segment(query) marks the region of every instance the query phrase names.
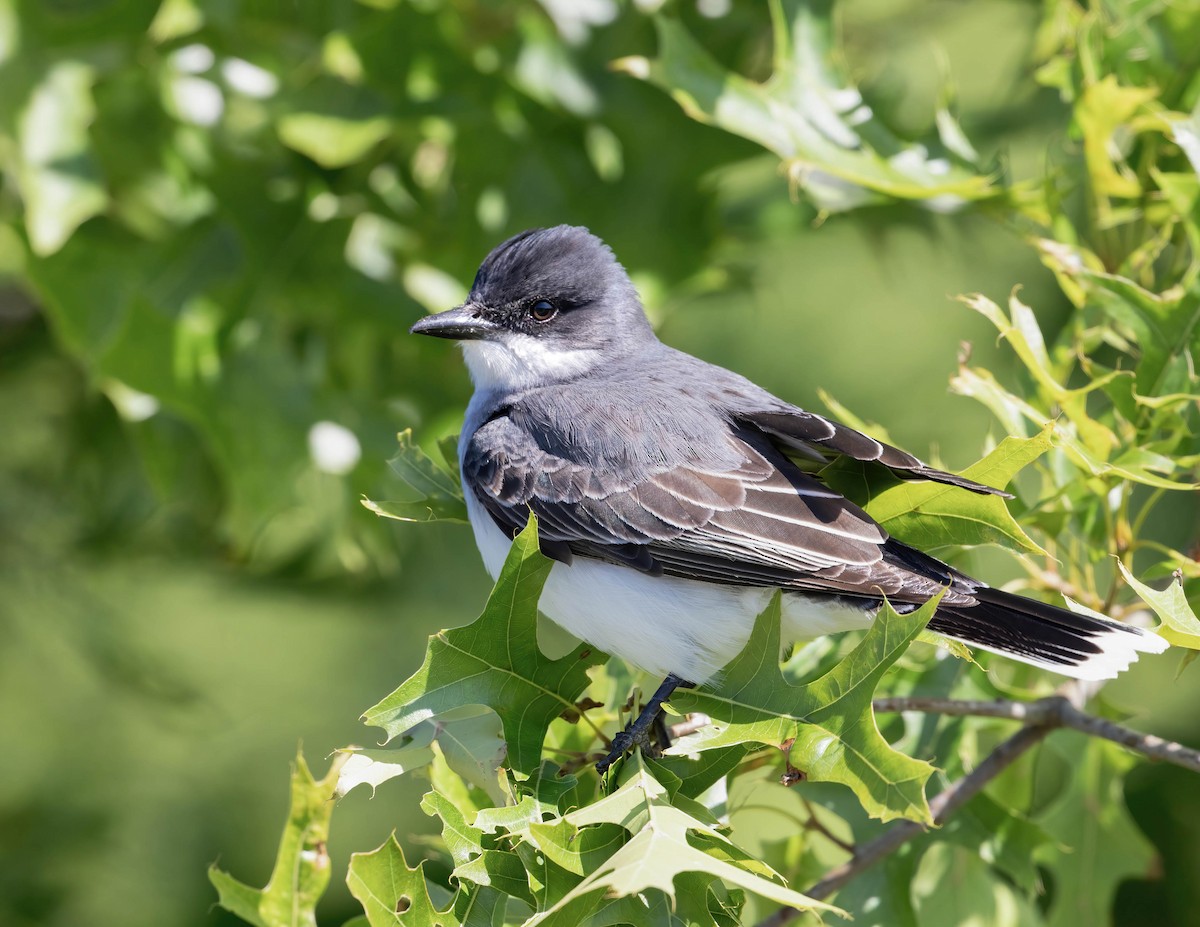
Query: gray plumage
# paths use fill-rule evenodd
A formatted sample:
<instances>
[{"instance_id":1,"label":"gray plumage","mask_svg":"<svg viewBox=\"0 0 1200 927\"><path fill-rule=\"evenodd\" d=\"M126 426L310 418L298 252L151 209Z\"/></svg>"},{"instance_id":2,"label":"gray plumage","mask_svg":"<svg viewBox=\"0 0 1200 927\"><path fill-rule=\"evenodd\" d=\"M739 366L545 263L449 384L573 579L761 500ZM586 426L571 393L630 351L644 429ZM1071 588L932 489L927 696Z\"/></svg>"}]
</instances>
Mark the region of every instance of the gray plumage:
<instances>
[{"instance_id":1,"label":"gray plumage","mask_svg":"<svg viewBox=\"0 0 1200 927\"><path fill-rule=\"evenodd\" d=\"M664 634L653 638L654 658L645 653L646 629L633 626L661 613L674 629L687 620L665 598L711 587L788 591L793 613L823 609L827 616L807 627L802 616L793 619L793 637L862 625L886 597L904 610L945 591L931 628L959 639L1073 676L1113 675L1144 650L1162 650L1162 639L1114 622L1083 616L1000 592L889 536L864 510L828 487L800 464L847 457L885 467L903 479L933 480L976 493L1006 493L930 467L912 455L779 399L741 376L673 349L655 337L627 275L608 248L584 228L561 227L525 232L497 247L482 264L465 305L417 323L413 331L462 339L476 387L461 440L462 476L481 550L493 526L510 539L536 513L544 552L555 559L564 592L554 597L560 623L635 662L699 681L734 655L751 628L754 614L697 614L676 649ZM626 606L645 600L644 614L610 614L613 625L626 622L644 644L640 653L604 623L604 611L594 603L573 606L566 586L580 561L608 564L662 581L625 588L629 576L609 571L595 589L621 583ZM727 612L757 608L762 596L710 600Z\"/></svg>"}]
</instances>

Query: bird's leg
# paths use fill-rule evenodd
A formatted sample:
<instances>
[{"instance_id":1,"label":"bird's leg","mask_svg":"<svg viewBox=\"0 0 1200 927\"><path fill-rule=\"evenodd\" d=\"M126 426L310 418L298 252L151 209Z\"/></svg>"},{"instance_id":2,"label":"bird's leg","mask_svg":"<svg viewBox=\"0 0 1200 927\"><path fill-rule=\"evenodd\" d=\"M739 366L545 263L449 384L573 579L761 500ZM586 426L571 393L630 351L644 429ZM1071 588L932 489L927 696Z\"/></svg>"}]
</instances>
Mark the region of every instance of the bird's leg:
<instances>
[{"instance_id":1,"label":"bird's leg","mask_svg":"<svg viewBox=\"0 0 1200 927\"><path fill-rule=\"evenodd\" d=\"M610 753L596 764L597 771L602 774L619 758L636 745L650 746L649 732L654 728L660 745L664 749L670 745L670 738L661 719L662 705L677 688L693 688L694 684L671 673L662 683L634 721L614 737Z\"/></svg>"}]
</instances>

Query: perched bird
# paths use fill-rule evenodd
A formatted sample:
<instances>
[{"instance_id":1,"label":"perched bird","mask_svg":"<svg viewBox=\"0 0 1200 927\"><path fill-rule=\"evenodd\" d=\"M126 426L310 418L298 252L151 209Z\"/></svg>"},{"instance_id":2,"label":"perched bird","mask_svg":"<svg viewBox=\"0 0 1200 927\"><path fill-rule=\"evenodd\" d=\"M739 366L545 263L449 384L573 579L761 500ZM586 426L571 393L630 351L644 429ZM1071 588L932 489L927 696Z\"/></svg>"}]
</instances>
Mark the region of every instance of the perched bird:
<instances>
[{"instance_id":1,"label":"perched bird","mask_svg":"<svg viewBox=\"0 0 1200 927\"><path fill-rule=\"evenodd\" d=\"M1111 678L1145 652L1160 653L1168 644L1159 636L1125 624L1082 615L993 588L894 538L858 506L824 484L804 463L846 457L877 464L903 479L938 481L974 493L1007 495L998 490L940 470L846 426L788 404L741 376L666 346L653 333L631 281L608 247L583 227L561 226L524 232L497 246L483 262L464 305L417 321L410 331L460 341L475 388L459 443L462 480L471 526L488 572L496 578L515 534L536 514L542 551L555 560L539 602L541 611L575 636L667 679L631 730L641 737L675 686L703 684L739 653L775 589L783 590L783 637L791 641L867 626L886 597L899 611L910 610L945 591L928 628L947 637L1067 676L1088 680Z\"/></svg>"}]
</instances>

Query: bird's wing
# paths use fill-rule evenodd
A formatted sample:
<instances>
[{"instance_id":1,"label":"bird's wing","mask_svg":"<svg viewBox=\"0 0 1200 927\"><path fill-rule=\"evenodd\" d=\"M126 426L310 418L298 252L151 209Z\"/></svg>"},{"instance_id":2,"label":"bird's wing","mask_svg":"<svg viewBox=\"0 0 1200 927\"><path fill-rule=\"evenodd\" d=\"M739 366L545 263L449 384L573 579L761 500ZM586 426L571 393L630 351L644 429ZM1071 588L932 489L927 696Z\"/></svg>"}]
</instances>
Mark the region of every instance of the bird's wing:
<instances>
[{"instance_id":1,"label":"bird's wing","mask_svg":"<svg viewBox=\"0 0 1200 927\"><path fill-rule=\"evenodd\" d=\"M529 432L504 415L483 424L469 440L463 459L463 480L501 528L511 535L524 526L531 510L538 518L544 552L566 562L577 555L629 565L640 570L714 582L777 587L877 598L883 594L901 601L923 601L952 581L947 567L891 540L885 531L857 506L800 470L759 434L730 430L724 434L741 461L733 467L687 462L628 480L546 451Z\"/></svg>"},{"instance_id":2,"label":"bird's wing","mask_svg":"<svg viewBox=\"0 0 1200 927\"><path fill-rule=\"evenodd\" d=\"M902 479L928 480L956 486L979 494L989 494L1012 498L1010 493L929 466L911 454L881 442L837 422L795 407L738 413L737 419L760 430L787 449L812 457L823 458L840 455L861 461L876 463L891 470Z\"/></svg>"}]
</instances>

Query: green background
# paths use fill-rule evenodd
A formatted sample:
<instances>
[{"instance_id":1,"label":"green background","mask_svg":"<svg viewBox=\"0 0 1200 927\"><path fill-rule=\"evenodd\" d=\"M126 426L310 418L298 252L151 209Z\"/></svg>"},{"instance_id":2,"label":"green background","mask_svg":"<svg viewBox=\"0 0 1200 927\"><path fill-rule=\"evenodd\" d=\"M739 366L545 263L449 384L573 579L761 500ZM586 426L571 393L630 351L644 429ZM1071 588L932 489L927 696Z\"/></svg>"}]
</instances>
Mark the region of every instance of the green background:
<instances>
[{"instance_id":1,"label":"green background","mask_svg":"<svg viewBox=\"0 0 1200 927\"><path fill-rule=\"evenodd\" d=\"M956 469L973 462L993 426L980 406L946 393L961 341L998 374L1011 368L988 323L951 299L978 290L1002 302L1017 284L1049 335L1070 309L1031 248L980 211L941 216L900 205L824 218L791 195L776 158L751 143L692 122L665 93L608 68L613 58L655 51L653 22L634 5L597 3L602 23L565 22L561 4L461 2L0 1L0 672L0 924L228 924L203 873L213 860L253 885L266 881L286 806L285 769L300 739L317 770L333 748L375 736L355 719L418 665L427 633L475 617L489 587L465 528L384 524L357 502L390 495L385 461L406 426L427 442L456 431L470 387L456 351L405 334L422 312L451 305L490 246L528 226L584 224L608 241L638 283L663 337L676 346L736 369L798 404L820 410L819 387L866 419L885 423L898 444ZM902 136L928 133L941 86L949 80L968 136L1017 180L1040 175L1045 159L1067 146L1065 105L1032 80L1037 4L849 1L839 7L848 66L875 108ZM1137 822L1160 850L1167 877L1127 883L1117 899L1122 923L1183 922L1200 883L1200 808L1194 781L1180 770L1139 768L1126 787ZM1144 661L1108 691L1146 729L1196 744L1199 682L1169 655ZM420 783L403 779L371 801L360 789L339 806L330 849L340 873L351 851L377 846L394 827L420 857ZM723 63L760 78L770 65L766 10L747 2L714 19L681 2L671 8ZM309 427L327 419L351 429L363 447L360 464L343 477L317 470L307 449ZM1196 503L1182 502L1145 533L1184 548L1194 537ZM128 388L156 397L157 413L137 422L119 412ZM354 913L338 874L321 910L334 923ZM1013 571L1005 556L982 552L971 565L1001 580ZM266 95L228 62L247 61L272 78Z\"/></svg>"}]
</instances>

